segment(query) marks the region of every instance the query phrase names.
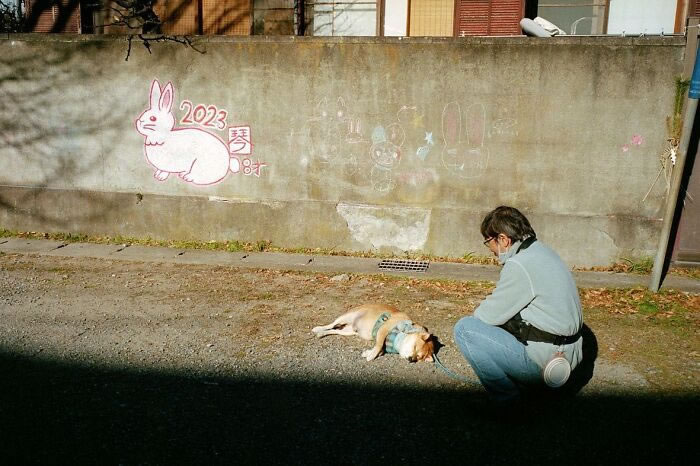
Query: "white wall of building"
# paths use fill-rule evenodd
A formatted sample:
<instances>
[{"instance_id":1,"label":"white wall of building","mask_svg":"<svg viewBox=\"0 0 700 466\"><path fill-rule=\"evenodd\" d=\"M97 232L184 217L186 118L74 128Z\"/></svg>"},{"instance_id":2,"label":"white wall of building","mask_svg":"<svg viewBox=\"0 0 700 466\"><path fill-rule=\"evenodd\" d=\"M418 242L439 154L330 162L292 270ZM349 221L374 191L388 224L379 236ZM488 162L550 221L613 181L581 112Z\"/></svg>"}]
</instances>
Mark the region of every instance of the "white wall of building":
<instances>
[{"instance_id":1,"label":"white wall of building","mask_svg":"<svg viewBox=\"0 0 700 466\"><path fill-rule=\"evenodd\" d=\"M658 34L662 33L673 34L677 2L673 0L611 0L608 19L608 34L642 34Z\"/></svg>"},{"instance_id":2,"label":"white wall of building","mask_svg":"<svg viewBox=\"0 0 700 466\"><path fill-rule=\"evenodd\" d=\"M384 36L407 36L408 6L408 0L385 0L384 25Z\"/></svg>"}]
</instances>

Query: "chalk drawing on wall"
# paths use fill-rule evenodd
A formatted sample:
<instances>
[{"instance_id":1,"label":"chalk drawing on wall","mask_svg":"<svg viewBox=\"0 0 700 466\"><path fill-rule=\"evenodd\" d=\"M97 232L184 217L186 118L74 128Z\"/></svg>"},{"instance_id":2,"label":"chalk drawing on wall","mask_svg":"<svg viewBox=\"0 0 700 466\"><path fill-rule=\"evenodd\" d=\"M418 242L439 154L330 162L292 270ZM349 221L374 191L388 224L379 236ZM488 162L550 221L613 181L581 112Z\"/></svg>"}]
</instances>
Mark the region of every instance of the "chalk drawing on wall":
<instances>
[{"instance_id":1,"label":"chalk drawing on wall","mask_svg":"<svg viewBox=\"0 0 700 466\"><path fill-rule=\"evenodd\" d=\"M186 111L179 123L186 125L191 125L195 124L207 128L212 128L220 130L226 129L228 112L213 105L194 105L190 100L183 100L180 105L180 110Z\"/></svg>"},{"instance_id":2,"label":"chalk drawing on wall","mask_svg":"<svg viewBox=\"0 0 700 466\"><path fill-rule=\"evenodd\" d=\"M348 114L347 107L344 99L340 97L331 104L325 96L316 106L314 116L307 120L309 127L308 135L310 140L310 150L314 158L322 164L331 164L341 159L342 153L346 151L346 146L366 142L362 133L362 124L360 119ZM344 164L345 160L340 160Z\"/></svg>"},{"instance_id":3,"label":"chalk drawing on wall","mask_svg":"<svg viewBox=\"0 0 700 466\"><path fill-rule=\"evenodd\" d=\"M489 137L504 136L518 136L517 120L513 118L501 118L493 121L491 128L489 132Z\"/></svg>"},{"instance_id":4,"label":"chalk drawing on wall","mask_svg":"<svg viewBox=\"0 0 700 466\"><path fill-rule=\"evenodd\" d=\"M643 136L637 134L632 136L629 143L624 144L621 148L622 152L629 152L631 148L637 147L643 145L644 141L644 140Z\"/></svg>"},{"instance_id":5,"label":"chalk drawing on wall","mask_svg":"<svg viewBox=\"0 0 700 466\"><path fill-rule=\"evenodd\" d=\"M416 152L416 155L421 161L425 161L430 152L435 144L433 138L433 132L425 132L425 139L426 145L419 147Z\"/></svg>"},{"instance_id":6,"label":"chalk drawing on wall","mask_svg":"<svg viewBox=\"0 0 700 466\"><path fill-rule=\"evenodd\" d=\"M145 137L144 152L148 163L155 169L154 176L158 181L165 181L171 174L175 174L184 181L196 185L211 185L222 181L229 172L237 173L240 169L240 161L229 153L229 148L220 137L200 127L175 127L175 119L172 110L175 95L173 85L169 81L163 88L155 78L151 84L149 99L150 106L135 120L136 130ZM206 106L194 106L190 103L191 113L190 118L193 124L211 125L217 129L223 124L225 129L225 117L228 113L215 107L210 109L208 118Z\"/></svg>"},{"instance_id":7,"label":"chalk drawing on wall","mask_svg":"<svg viewBox=\"0 0 700 466\"><path fill-rule=\"evenodd\" d=\"M420 112L418 106L413 106L403 105L397 112L397 121L405 127L411 127L414 129L424 128L423 118L424 120L424 114Z\"/></svg>"},{"instance_id":8,"label":"chalk drawing on wall","mask_svg":"<svg viewBox=\"0 0 700 466\"><path fill-rule=\"evenodd\" d=\"M361 122L359 118L347 118L348 126L348 133L346 134L345 141L349 144L359 144L365 142L365 141L362 135L362 129Z\"/></svg>"},{"instance_id":9,"label":"chalk drawing on wall","mask_svg":"<svg viewBox=\"0 0 700 466\"><path fill-rule=\"evenodd\" d=\"M229 136L229 150L231 154L238 155L252 155L252 139L250 126L246 125L247 126L240 126L230 127L228 132Z\"/></svg>"},{"instance_id":10,"label":"chalk drawing on wall","mask_svg":"<svg viewBox=\"0 0 700 466\"><path fill-rule=\"evenodd\" d=\"M485 109L483 104L471 104L464 113L466 138L462 138L462 119L463 113L458 102L450 102L444 107L442 117L442 129L444 144L442 152L442 161L445 168L462 178L472 178L481 176L488 165L489 149L485 145L486 126Z\"/></svg>"},{"instance_id":11,"label":"chalk drawing on wall","mask_svg":"<svg viewBox=\"0 0 700 466\"><path fill-rule=\"evenodd\" d=\"M416 105L401 105L397 111L395 121L375 126L371 133L370 158L374 165L370 174L373 189L381 194L386 194L398 188L400 197L415 199L420 199L421 194L416 191L424 191L430 184L425 175L424 163L435 146L434 133L428 129L424 123L424 112Z\"/></svg>"},{"instance_id":12,"label":"chalk drawing on wall","mask_svg":"<svg viewBox=\"0 0 700 466\"><path fill-rule=\"evenodd\" d=\"M370 173L370 177L372 188L379 193L384 194L391 192L396 187L396 183L391 169L383 167L379 165L372 166Z\"/></svg>"},{"instance_id":13,"label":"chalk drawing on wall","mask_svg":"<svg viewBox=\"0 0 700 466\"><path fill-rule=\"evenodd\" d=\"M402 127L396 123L392 123L385 128L384 126L377 126L373 129L371 138L372 142L370 149L370 157L374 165L370 172L370 179L372 187L375 191L382 194L386 194L390 192L395 188L396 184L392 169L399 165L401 158L401 146L405 138L405 134Z\"/></svg>"},{"instance_id":14,"label":"chalk drawing on wall","mask_svg":"<svg viewBox=\"0 0 700 466\"><path fill-rule=\"evenodd\" d=\"M401 153L399 147L388 141L382 141L372 145L370 149L370 156L374 163L384 168L392 168L398 165L401 159Z\"/></svg>"},{"instance_id":15,"label":"chalk drawing on wall","mask_svg":"<svg viewBox=\"0 0 700 466\"><path fill-rule=\"evenodd\" d=\"M343 168L343 172L346 177L350 177L356 174L359 170L359 165L357 156L351 153L347 156L343 158L343 162L342 166Z\"/></svg>"},{"instance_id":16,"label":"chalk drawing on wall","mask_svg":"<svg viewBox=\"0 0 700 466\"><path fill-rule=\"evenodd\" d=\"M253 160L246 156L252 155L253 150L252 135L250 125L242 125L238 126L229 127L228 134L229 135L228 142L229 151L233 159L239 160L240 172L247 176L253 175L259 177L264 167L269 165L258 160Z\"/></svg>"},{"instance_id":17,"label":"chalk drawing on wall","mask_svg":"<svg viewBox=\"0 0 700 466\"><path fill-rule=\"evenodd\" d=\"M246 157L242 158L234 157L239 160L240 166L242 167L241 171L244 175L248 176L253 175L259 178L263 168L267 166L267 163L253 160Z\"/></svg>"}]
</instances>

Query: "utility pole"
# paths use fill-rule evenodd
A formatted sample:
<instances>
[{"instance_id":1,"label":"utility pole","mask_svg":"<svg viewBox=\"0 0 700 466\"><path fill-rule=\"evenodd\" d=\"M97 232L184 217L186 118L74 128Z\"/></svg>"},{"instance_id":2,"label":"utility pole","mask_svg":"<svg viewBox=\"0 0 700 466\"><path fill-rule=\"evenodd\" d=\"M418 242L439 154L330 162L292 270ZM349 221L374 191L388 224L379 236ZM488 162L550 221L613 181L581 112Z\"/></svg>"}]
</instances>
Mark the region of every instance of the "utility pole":
<instances>
[{"instance_id":1,"label":"utility pole","mask_svg":"<svg viewBox=\"0 0 700 466\"><path fill-rule=\"evenodd\" d=\"M668 252L670 235L677 206L691 134L694 124L700 93L700 63L698 55L699 47L695 53L695 59L683 123L681 138L678 149L676 163L673 170L671 186L668 195L661 233L653 266L649 289L653 292L658 292L664 271ZM697 47L698 23L696 18L694 22L688 29L687 38L693 37L694 43Z\"/></svg>"}]
</instances>

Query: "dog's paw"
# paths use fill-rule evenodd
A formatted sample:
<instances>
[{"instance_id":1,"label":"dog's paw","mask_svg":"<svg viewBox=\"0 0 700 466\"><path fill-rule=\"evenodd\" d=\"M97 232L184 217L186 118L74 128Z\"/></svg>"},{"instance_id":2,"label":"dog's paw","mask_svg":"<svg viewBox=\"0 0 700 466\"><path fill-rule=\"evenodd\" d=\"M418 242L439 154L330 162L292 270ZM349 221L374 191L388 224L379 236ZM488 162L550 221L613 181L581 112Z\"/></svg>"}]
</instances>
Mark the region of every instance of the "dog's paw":
<instances>
[{"instance_id":1,"label":"dog's paw","mask_svg":"<svg viewBox=\"0 0 700 466\"><path fill-rule=\"evenodd\" d=\"M376 358L376 356L371 348L362 352L362 357L366 359L367 361L371 361Z\"/></svg>"},{"instance_id":2,"label":"dog's paw","mask_svg":"<svg viewBox=\"0 0 700 466\"><path fill-rule=\"evenodd\" d=\"M321 338L323 335L323 331L322 327L314 327L312 330L312 331L316 336L317 338Z\"/></svg>"}]
</instances>

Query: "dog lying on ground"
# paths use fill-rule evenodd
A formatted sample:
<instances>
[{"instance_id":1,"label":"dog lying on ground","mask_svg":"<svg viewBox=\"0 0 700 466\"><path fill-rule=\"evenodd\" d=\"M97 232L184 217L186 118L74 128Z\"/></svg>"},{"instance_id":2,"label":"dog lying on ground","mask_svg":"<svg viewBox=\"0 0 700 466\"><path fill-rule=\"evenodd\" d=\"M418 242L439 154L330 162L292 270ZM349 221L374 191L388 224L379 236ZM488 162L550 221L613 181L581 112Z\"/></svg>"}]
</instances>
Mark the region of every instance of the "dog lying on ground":
<instances>
[{"instance_id":1,"label":"dog lying on ground","mask_svg":"<svg viewBox=\"0 0 700 466\"><path fill-rule=\"evenodd\" d=\"M319 338L329 335L357 335L363 339L376 342L371 349L364 350L362 355L367 361L371 361L380 355L383 351L387 353L397 353L402 357L412 362L423 361L433 362L433 356L435 349L435 340L425 327L414 324L406 314L391 306L379 304L367 304L352 309L328 325L315 327L311 330Z\"/></svg>"}]
</instances>

